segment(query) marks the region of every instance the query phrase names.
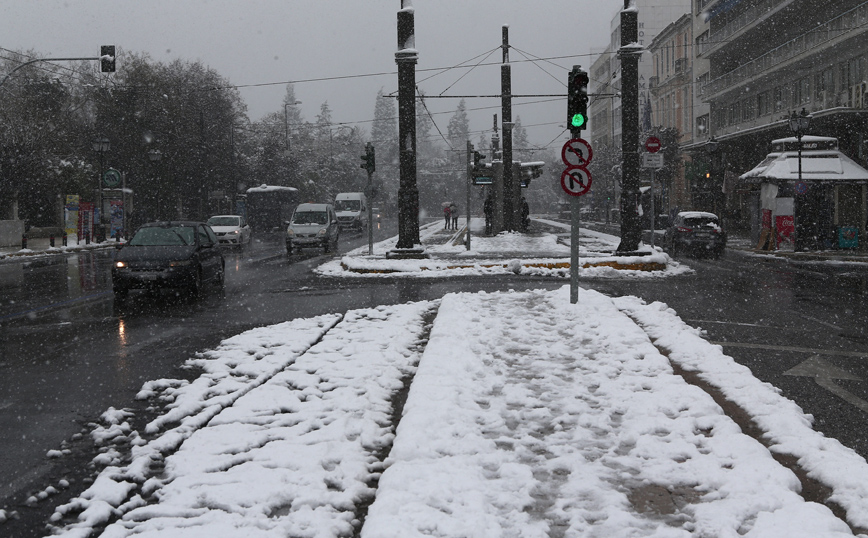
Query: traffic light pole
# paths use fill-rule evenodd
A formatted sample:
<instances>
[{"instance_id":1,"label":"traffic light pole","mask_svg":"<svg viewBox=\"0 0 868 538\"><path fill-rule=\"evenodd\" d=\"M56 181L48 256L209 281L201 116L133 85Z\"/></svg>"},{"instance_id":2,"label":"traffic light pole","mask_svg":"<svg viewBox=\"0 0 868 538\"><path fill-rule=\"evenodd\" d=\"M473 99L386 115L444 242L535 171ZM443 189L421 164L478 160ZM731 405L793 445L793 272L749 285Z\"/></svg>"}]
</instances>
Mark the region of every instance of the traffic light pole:
<instances>
[{"instance_id":1,"label":"traffic light pole","mask_svg":"<svg viewBox=\"0 0 868 538\"><path fill-rule=\"evenodd\" d=\"M414 12L410 0L402 0L402 8L397 15L398 47L395 57L398 68L398 86L399 144L400 177L398 197L399 209L399 237L396 246L396 250L412 250L421 244L419 232L419 198L416 180L416 173L415 68L418 58L418 54L415 43Z\"/></svg>"},{"instance_id":2,"label":"traffic light pole","mask_svg":"<svg viewBox=\"0 0 868 538\"><path fill-rule=\"evenodd\" d=\"M466 250L471 250L471 196L472 174L472 167L474 151L473 144L467 139L467 172L466 205Z\"/></svg>"},{"instance_id":3,"label":"traffic light pole","mask_svg":"<svg viewBox=\"0 0 868 538\"><path fill-rule=\"evenodd\" d=\"M621 64L622 82L621 92L622 96L622 154L621 241L615 252L622 254L629 254L637 251L641 240L641 224L638 212L640 199L639 192L639 180L640 156L638 152L639 120L638 64L640 55L643 49L638 44L638 14L633 0L624 0L624 8L620 13L621 29L621 47L618 52Z\"/></svg>"}]
</instances>

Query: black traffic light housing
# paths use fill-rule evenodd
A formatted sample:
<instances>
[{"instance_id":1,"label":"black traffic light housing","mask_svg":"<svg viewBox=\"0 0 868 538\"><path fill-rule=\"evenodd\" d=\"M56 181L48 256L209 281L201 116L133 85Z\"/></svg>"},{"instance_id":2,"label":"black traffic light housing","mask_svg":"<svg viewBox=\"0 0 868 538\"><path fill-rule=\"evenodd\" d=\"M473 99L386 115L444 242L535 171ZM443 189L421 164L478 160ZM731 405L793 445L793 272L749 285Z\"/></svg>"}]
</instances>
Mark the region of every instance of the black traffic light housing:
<instances>
[{"instance_id":1,"label":"black traffic light housing","mask_svg":"<svg viewBox=\"0 0 868 538\"><path fill-rule=\"evenodd\" d=\"M362 163L359 168L365 169L369 174L373 174L375 171L375 150L373 145L370 142L365 145L365 154L361 156Z\"/></svg>"},{"instance_id":2,"label":"black traffic light housing","mask_svg":"<svg viewBox=\"0 0 868 538\"><path fill-rule=\"evenodd\" d=\"M473 151L473 161L471 175L472 184L477 185L489 185L493 184L493 171L491 167L482 162L486 158L485 155L478 151Z\"/></svg>"},{"instance_id":3,"label":"black traffic light housing","mask_svg":"<svg viewBox=\"0 0 868 538\"><path fill-rule=\"evenodd\" d=\"M588 89L589 78L588 73L577 66L574 65L568 76L568 100L567 104L568 126L574 138L579 138L581 130L585 129L587 123Z\"/></svg>"},{"instance_id":4,"label":"black traffic light housing","mask_svg":"<svg viewBox=\"0 0 868 538\"><path fill-rule=\"evenodd\" d=\"M101 46L100 51L100 58L101 72L115 72L116 59L115 54L115 45L109 45L107 46Z\"/></svg>"}]
</instances>

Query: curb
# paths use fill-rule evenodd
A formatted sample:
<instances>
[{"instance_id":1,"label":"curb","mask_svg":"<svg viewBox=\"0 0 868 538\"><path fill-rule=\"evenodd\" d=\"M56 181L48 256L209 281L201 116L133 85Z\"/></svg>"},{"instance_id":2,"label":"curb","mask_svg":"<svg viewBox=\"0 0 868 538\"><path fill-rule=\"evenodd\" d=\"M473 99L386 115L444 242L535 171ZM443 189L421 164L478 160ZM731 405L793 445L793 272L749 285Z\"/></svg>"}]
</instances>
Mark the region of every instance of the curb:
<instances>
[{"instance_id":1,"label":"curb","mask_svg":"<svg viewBox=\"0 0 868 538\"><path fill-rule=\"evenodd\" d=\"M20 252L20 251L4 254L0 253L0 261L11 258L18 258L31 256L48 255L55 255L77 253L88 251L115 248L115 243L111 243L110 245L100 245L88 247L69 247L65 248L59 247L50 247L49 249L41 250L33 250L29 252Z\"/></svg>"},{"instance_id":2,"label":"curb","mask_svg":"<svg viewBox=\"0 0 868 538\"><path fill-rule=\"evenodd\" d=\"M449 265L439 268L420 267L417 271L407 271L399 269L379 269L349 268L345 263L341 262L341 268L345 271L361 274L384 274L405 273L425 271L482 268L508 268L510 263L503 263L471 264ZM662 271L668 268L666 264L655 262L631 263L627 264L616 261L604 261L599 263L587 262L582 264L580 268L605 267L611 267L617 270L650 271ZM558 269L569 269L571 266L570 262L545 262L543 263L533 263L521 264L522 267L533 268Z\"/></svg>"}]
</instances>

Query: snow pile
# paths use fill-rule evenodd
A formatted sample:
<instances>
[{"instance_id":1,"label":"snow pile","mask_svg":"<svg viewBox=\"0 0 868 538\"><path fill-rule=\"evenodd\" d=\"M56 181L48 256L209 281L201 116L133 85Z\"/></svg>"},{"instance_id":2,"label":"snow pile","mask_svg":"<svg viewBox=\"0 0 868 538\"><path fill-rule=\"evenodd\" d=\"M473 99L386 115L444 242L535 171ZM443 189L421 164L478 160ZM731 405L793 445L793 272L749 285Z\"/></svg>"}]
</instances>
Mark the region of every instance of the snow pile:
<instances>
[{"instance_id":1,"label":"snow pile","mask_svg":"<svg viewBox=\"0 0 868 538\"><path fill-rule=\"evenodd\" d=\"M394 237L374 244L370 256L366 245L351 251L339 259L329 261L316 268L315 272L328 276L441 278L445 276L477 276L515 273L536 276L569 277L570 247L569 226L555 221L535 219L540 223L551 228L560 228L564 233L547 233L527 234L506 232L490 237L481 236L484 226L484 219L471 219L471 250L466 249L463 231L454 232L447 230L438 221L420 227L420 239L429 257L424 259L387 259L387 254L395 248L399 238ZM621 239L605 233L581 229L579 245L580 265L590 264L595 266L580 268L580 276L584 278L658 278L690 273L692 269L671 259L662 249L640 246L648 255L625 257L612 255ZM666 269L650 271L632 268L644 264L656 264Z\"/></svg>"}]
</instances>

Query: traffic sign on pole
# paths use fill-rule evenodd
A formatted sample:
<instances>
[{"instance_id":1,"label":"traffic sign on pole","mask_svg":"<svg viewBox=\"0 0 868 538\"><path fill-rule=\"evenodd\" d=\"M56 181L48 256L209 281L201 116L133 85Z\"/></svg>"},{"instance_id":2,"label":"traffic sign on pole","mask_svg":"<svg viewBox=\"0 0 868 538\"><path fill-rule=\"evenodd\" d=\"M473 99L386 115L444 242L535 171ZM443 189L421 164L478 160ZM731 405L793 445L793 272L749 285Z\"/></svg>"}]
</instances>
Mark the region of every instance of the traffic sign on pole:
<instances>
[{"instance_id":1,"label":"traffic sign on pole","mask_svg":"<svg viewBox=\"0 0 868 538\"><path fill-rule=\"evenodd\" d=\"M581 196L585 194L590 190L592 179L590 172L586 168L578 166L571 166L564 170L561 177L561 183L562 187L566 193L572 196Z\"/></svg>"},{"instance_id":2,"label":"traffic sign on pole","mask_svg":"<svg viewBox=\"0 0 868 538\"><path fill-rule=\"evenodd\" d=\"M587 166L590 162L593 156L592 148L589 142L581 138L575 138L566 142L562 149L562 159L565 165L569 166Z\"/></svg>"},{"instance_id":3,"label":"traffic sign on pole","mask_svg":"<svg viewBox=\"0 0 868 538\"><path fill-rule=\"evenodd\" d=\"M656 153L662 148L662 144L660 139L653 136L649 136L646 140L645 144L645 148L647 152L652 153Z\"/></svg>"}]
</instances>

